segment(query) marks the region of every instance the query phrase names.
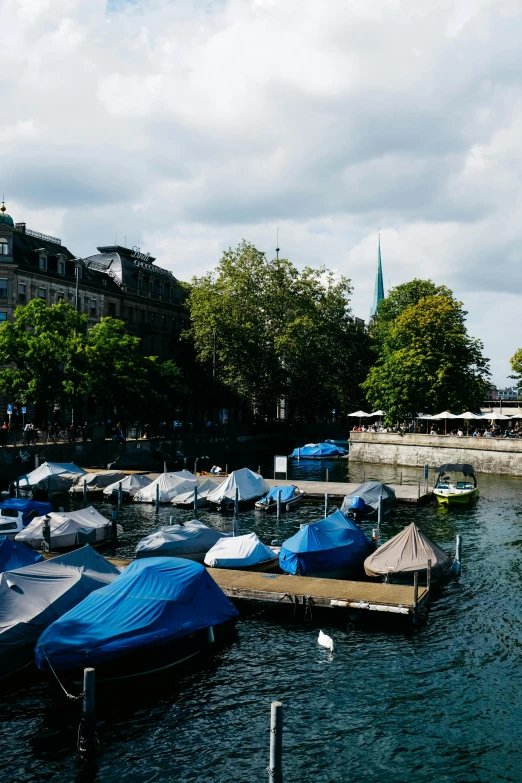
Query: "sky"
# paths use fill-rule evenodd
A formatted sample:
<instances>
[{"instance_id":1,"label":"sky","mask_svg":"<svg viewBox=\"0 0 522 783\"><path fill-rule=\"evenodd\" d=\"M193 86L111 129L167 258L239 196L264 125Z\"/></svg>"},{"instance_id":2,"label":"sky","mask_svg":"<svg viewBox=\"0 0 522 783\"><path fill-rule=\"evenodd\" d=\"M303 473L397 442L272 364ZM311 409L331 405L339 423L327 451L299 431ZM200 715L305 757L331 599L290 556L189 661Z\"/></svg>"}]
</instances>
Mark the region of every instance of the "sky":
<instances>
[{"instance_id":1,"label":"sky","mask_svg":"<svg viewBox=\"0 0 522 783\"><path fill-rule=\"evenodd\" d=\"M215 267L222 251L246 238L273 257L278 229L281 254L300 267L325 265L353 280L353 313L367 321L372 301L380 230L385 289L419 276L449 286L466 307L470 334L483 340L496 385L511 385L509 358L522 343L519 327L522 304L522 45L522 0L491 0L132 0L0 0L0 190L15 221L57 236L78 256L93 254L97 246L117 242L139 247L184 281Z\"/></svg>"}]
</instances>

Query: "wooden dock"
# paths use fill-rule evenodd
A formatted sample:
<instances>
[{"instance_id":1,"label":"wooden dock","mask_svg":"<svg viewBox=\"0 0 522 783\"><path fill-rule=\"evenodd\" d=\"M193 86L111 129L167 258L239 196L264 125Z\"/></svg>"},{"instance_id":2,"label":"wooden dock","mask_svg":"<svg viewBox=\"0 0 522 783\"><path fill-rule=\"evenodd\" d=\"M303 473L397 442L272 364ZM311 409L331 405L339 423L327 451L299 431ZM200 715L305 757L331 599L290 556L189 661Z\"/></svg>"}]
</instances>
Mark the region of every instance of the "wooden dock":
<instances>
[{"instance_id":1,"label":"wooden dock","mask_svg":"<svg viewBox=\"0 0 522 783\"><path fill-rule=\"evenodd\" d=\"M419 611L428 602L429 592L426 587L419 586L416 597L414 586L319 578L226 569L208 568L208 572L228 597L234 600L258 601L273 604L313 607L360 610L408 615L414 618Z\"/></svg>"}]
</instances>

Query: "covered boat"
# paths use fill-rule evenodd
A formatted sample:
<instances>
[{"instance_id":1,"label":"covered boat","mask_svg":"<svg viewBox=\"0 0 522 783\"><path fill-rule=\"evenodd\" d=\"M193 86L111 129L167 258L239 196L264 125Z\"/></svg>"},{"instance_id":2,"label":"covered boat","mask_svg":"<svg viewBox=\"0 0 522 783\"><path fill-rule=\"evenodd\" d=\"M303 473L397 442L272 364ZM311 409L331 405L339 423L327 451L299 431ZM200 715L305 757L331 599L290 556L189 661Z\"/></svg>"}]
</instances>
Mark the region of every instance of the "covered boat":
<instances>
[{"instance_id":1,"label":"covered boat","mask_svg":"<svg viewBox=\"0 0 522 783\"><path fill-rule=\"evenodd\" d=\"M223 538L218 541L207 553L203 561L208 567L262 571L271 570L278 566L279 548L271 548L262 543L255 533L250 533L245 535Z\"/></svg>"},{"instance_id":2,"label":"covered boat","mask_svg":"<svg viewBox=\"0 0 522 783\"><path fill-rule=\"evenodd\" d=\"M439 581L447 575L452 567L452 557L424 534L415 524L411 524L372 553L364 562L364 568L367 575L371 577L383 577L388 581L393 582L412 583L415 571L419 573L419 583L426 584L428 561L431 560L431 578L434 582Z\"/></svg>"},{"instance_id":3,"label":"covered boat","mask_svg":"<svg viewBox=\"0 0 522 783\"><path fill-rule=\"evenodd\" d=\"M35 649L37 666L47 671L50 664L55 671L81 674L84 667L96 666L96 681L149 673L179 664L210 648L233 630L238 612L202 565L185 559L160 557L133 561L113 583L87 597L84 601L50 626L39 639Z\"/></svg>"},{"instance_id":4,"label":"covered boat","mask_svg":"<svg viewBox=\"0 0 522 783\"><path fill-rule=\"evenodd\" d=\"M50 502L36 501L25 498L8 498L0 503L0 535L6 535L11 538L14 538L18 532L22 531L36 516L40 516L49 513L52 509Z\"/></svg>"},{"instance_id":5,"label":"covered boat","mask_svg":"<svg viewBox=\"0 0 522 783\"><path fill-rule=\"evenodd\" d=\"M237 489L239 502L253 501L257 500L269 491L269 485L261 475L247 468L243 468L232 472L216 489L207 496L209 503L218 505L221 509L229 508L233 508L236 496Z\"/></svg>"},{"instance_id":6,"label":"covered boat","mask_svg":"<svg viewBox=\"0 0 522 783\"><path fill-rule=\"evenodd\" d=\"M187 558L199 562L203 562L205 555L214 545L218 541L228 534L213 529L198 520L193 520L163 527L140 540L136 548L136 558L164 556Z\"/></svg>"},{"instance_id":7,"label":"covered boat","mask_svg":"<svg viewBox=\"0 0 522 783\"><path fill-rule=\"evenodd\" d=\"M49 549L53 551L69 549L90 544L95 546L113 541L112 522L99 513L92 505L81 510L66 512L52 512L44 516L37 517L22 531L16 536L16 540L34 549L42 549L45 542L44 535L44 521L49 521L50 531ZM120 538L124 534L121 526L117 525L117 537Z\"/></svg>"},{"instance_id":8,"label":"covered boat","mask_svg":"<svg viewBox=\"0 0 522 783\"><path fill-rule=\"evenodd\" d=\"M183 470L178 472L162 473L153 481L134 495L134 501L146 503L154 503L159 496L159 503L169 503L179 494L185 493L191 490L197 485L198 481L196 476L187 470Z\"/></svg>"},{"instance_id":9,"label":"covered boat","mask_svg":"<svg viewBox=\"0 0 522 783\"><path fill-rule=\"evenodd\" d=\"M360 528L340 511L336 511L320 521L302 526L295 535L283 542L280 553L279 564L282 570L288 573L304 576L318 576L336 578L346 576L361 567L371 548L370 543Z\"/></svg>"},{"instance_id":10,"label":"covered boat","mask_svg":"<svg viewBox=\"0 0 522 783\"><path fill-rule=\"evenodd\" d=\"M197 488L198 507L200 507L208 505L208 496L219 487L218 483L208 479L200 484ZM195 486L188 491L177 495L172 499L172 504L179 507L193 508L195 499Z\"/></svg>"},{"instance_id":11,"label":"covered boat","mask_svg":"<svg viewBox=\"0 0 522 783\"><path fill-rule=\"evenodd\" d=\"M367 481L363 483L352 492L346 495L341 506L341 510L345 515L362 518L377 519L378 515L379 499L382 495L382 512L383 516L388 515L396 505L396 498L394 490L385 484L375 481Z\"/></svg>"},{"instance_id":12,"label":"covered boat","mask_svg":"<svg viewBox=\"0 0 522 783\"><path fill-rule=\"evenodd\" d=\"M442 505L466 505L478 497L479 491L473 467L469 464L453 463L449 463L436 468L437 479L433 491L438 503ZM461 474L462 478L460 479L450 474Z\"/></svg>"},{"instance_id":13,"label":"covered boat","mask_svg":"<svg viewBox=\"0 0 522 783\"><path fill-rule=\"evenodd\" d=\"M88 546L81 549L19 569L9 571L0 575L0 679L33 662L34 658L34 646L40 635L50 624L85 598L93 591L107 585L119 575L119 570Z\"/></svg>"},{"instance_id":14,"label":"covered boat","mask_svg":"<svg viewBox=\"0 0 522 783\"><path fill-rule=\"evenodd\" d=\"M10 540L7 536L0 537L0 572L3 572L25 567L44 560L42 555L27 547Z\"/></svg>"},{"instance_id":15,"label":"covered boat","mask_svg":"<svg viewBox=\"0 0 522 783\"><path fill-rule=\"evenodd\" d=\"M348 454L347 450L331 442L322 442L318 443L310 443L301 447L295 448L290 456L295 458L304 459L329 459L342 457Z\"/></svg>"},{"instance_id":16,"label":"covered boat","mask_svg":"<svg viewBox=\"0 0 522 783\"><path fill-rule=\"evenodd\" d=\"M60 463L44 462L37 468L29 473L19 477L18 484L21 489L40 490L59 492L66 492L71 486L78 476L87 474L84 470L73 463Z\"/></svg>"},{"instance_id":17,"label":"covered boat","mask_svg":"<svg viewBox=\"0 0 522 783\"><path fill-rule=\"evenodd\" d=\"M103 489L103 495L110 497L117 497L119 490L120 483L121 483L123 496L125 498L132 498L135 494L151 484L152 480L145 475L129 474L124 479L116 481Z\"/></svg>"},{"instance_id":18,"label":"covered boat","mask_svg":"<svg viewBox=\"0 0 522 783\"><path fill-rule=\"evenodd\" d=\"M125 478L125 474L120 471L114 470L105 471L90 473L76 478L69 490L70 493L77 494L83 493L85 484L88 493L97 492L101 492L106 488L115 482L121 481Z\"/></svg>"},{"instance_id":19,"label":"covered boat","mask_svg":"<svg viewBox=\"0 0 522 783\"><path fill-rule=\"evenodd\" d=\"M255 509L270 513L277 510L278 495L281 491L281 510L286 511L290 511L299 506L305 494L295 485L274 486L265 496L255 503Z\"/></svg>"}]
</instances>

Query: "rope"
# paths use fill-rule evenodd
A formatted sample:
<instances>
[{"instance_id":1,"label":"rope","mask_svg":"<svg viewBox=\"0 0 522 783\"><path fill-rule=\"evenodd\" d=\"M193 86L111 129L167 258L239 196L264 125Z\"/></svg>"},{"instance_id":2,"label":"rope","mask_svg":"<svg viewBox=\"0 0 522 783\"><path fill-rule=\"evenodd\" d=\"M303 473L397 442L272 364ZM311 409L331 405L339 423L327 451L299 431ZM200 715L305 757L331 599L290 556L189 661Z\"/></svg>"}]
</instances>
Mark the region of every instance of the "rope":
<instances>
[{"instance_id":1,"label":"rope","mask_svg":"<svg viewBox=\"0 0 522 783\"><path fill-rule=\"evenodd\" d=\"M68 699L72 701L76 701L82 698L85 695L83 691L79 695L75 696L69 693L68 692L63 685L55 672L49 659L42 647L43 653L46 659L51 671L56 679L58 683Z\"/></svg>"},{"instance_id":2,"label":"rope","mask_svg":"<svg viewBox=\"0 0 522 783\"><path fill-rule=\"evenodd\" d=\"M259 616L264 613L268 611L272 608L272 606L268 606L264 608L264 609L257 613L252 615L249 615L247 619L252 619ZM291 595L288 593L283 594L279 600L275 603L277 603L285 599L285 598L289 598L292 603L293 603L293 599Z\"/></svg>"},{"instance_id":3,"label":"rope","mask_svg":"<svg viewBox=\"0 0 522 783\"><path fill-rule=\"evenodd\" d=\"M304 620L312 621L312 608L314 603L312 598L309 594L308 596L304 596L303 602L305 607Z\"/></svg>"}]
</instances>

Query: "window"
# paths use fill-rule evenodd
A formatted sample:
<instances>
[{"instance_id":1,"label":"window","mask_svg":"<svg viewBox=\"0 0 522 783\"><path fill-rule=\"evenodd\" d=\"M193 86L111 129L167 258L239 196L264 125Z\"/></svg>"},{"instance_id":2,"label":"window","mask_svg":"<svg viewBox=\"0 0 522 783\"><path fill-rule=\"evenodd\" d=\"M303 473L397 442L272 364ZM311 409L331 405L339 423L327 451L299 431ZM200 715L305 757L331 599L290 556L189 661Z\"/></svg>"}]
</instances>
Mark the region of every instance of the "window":
<instances>
[{"instance_id":1,"label":"window","mask_svg":"<svg viewBox=\"0 0 522 783\"><path fill-rule=\"evenodd\" d=\"M6 321L7 319L7 312L0 312L0 322Z\"/></svg>"},{"instance_id":2,"label":"window","mask_svg":"<svg viewBox=\"0 0 522 783\"><path fill-rule=\"evenodd\" d=\"M0 278L0 297L6 298L8 295L8 283L7 278Z\"/></svg>"},{"instance_id":3,"label":"window","mask_svg":"<svg viewBox=\"0 0 522 783\"><path fill-rule=\"evenodd\" d=\"M58 291L56 295L57 302L64 301L64 292L62 291Z\"/></svg>"},{"instance_id":4,"label":"window","mask_svg":"<svg viewBox=\"0 0 522 783\"><path fill-rule=\"evenodd\" d=\"M116 315L116 306L114 302L109 302L108 305L108 314L109 316L114 318Z\"/></svg>"},{"instance_id":5,"label":"window","mask_svg":"<svg viewBox=\"0 0 522 783\"><path fill-rule=\"evenodd\" d=\"M57 267L58 274L63 275L65 275L65 269L66 269L64 260L58 260Z\"/></svg>"},{"instance_id":6,"label":"window","mask_svg":"<svg viewBox=\"0 0 522 783\"><path fill-rule=\"evenodd\" d=\"M46 288L44 287L39 287L38 290L38 297L44 299L46 299Z\"/></svg>"},{"instance_id":7,"label":"window","mask_svg":"<svg viewBox=\"0 0 522 783\"><path fill-rule=\"evenodd\" d=\"M91 299L90 302L90 315L92 316L96 316L97 312L97 303L95 299Z\"/></svg>"},{"instance_id":8,"label":"window","mask_svg":"<svg viewBox=\"0 0 522 783\"><path fill-rule=\"evenodd\" d=\"M24 283L18 283L18 299L21 303L26 301L26 284Z\"/></svg>"},{"instance_id":9,"label":"window","mask_svg":"<svg viewBox=\"0 0 522 783\"><path fill-rule=\"evenodd\" d=\"M47 257L44 255L40 255L39 260L39 269L43 271L47 271Z\"/></svg>"},{"instance_id":10,"label":"window","mask_svg":"<svg viewBox=\"0 0 522 783\"><path fill-rule=\"evenodd\" d=\"M9 244L7 239L5 238L0 238L0 255L9 255Z\"/></svg>"}]
</instances>

